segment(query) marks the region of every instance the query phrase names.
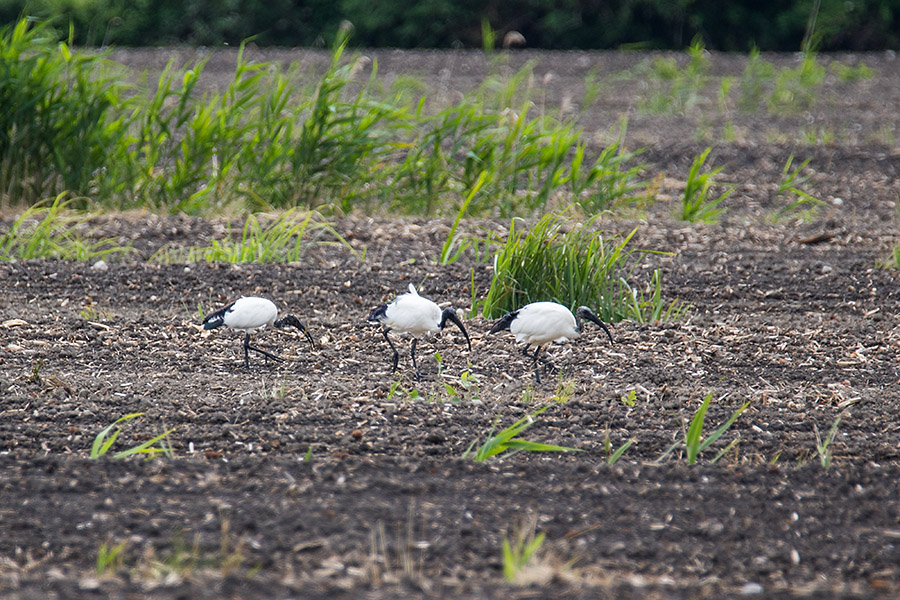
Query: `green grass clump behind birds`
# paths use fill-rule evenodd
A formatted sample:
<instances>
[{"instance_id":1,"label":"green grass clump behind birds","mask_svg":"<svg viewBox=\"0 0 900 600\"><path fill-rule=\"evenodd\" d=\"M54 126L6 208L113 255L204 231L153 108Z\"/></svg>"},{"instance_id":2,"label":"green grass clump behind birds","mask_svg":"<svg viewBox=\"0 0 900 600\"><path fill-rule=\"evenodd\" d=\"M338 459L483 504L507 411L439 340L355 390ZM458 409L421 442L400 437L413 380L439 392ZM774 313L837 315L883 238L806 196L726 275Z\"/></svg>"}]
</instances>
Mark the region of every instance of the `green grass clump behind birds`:
<instances>
[{"instance_id":1,"label":"green grass clump behind birds","mask_svg":"<svg viewBox=\"0 0 900 600\"><path fill-rule=\"evenodd\" d=\"M649 252L635 249L631 244L637 229L625 236L608 235L593 228L593 219L568 231L562 230L566 222L560 213L545 216L526 232L517 226L513 219L506 241L496 256L492 283L483 304L483 315L488 318L496 318L534 301L553 301L573 309L580 305L590 306L601 319L614 322L627 319L643 322L650 320L667 320L676 318L685 310L685 305L676 299L670 301L663 298L661 276L655 269L645 287L635 283L635 269Z\"/></svg>"}]
</instances>

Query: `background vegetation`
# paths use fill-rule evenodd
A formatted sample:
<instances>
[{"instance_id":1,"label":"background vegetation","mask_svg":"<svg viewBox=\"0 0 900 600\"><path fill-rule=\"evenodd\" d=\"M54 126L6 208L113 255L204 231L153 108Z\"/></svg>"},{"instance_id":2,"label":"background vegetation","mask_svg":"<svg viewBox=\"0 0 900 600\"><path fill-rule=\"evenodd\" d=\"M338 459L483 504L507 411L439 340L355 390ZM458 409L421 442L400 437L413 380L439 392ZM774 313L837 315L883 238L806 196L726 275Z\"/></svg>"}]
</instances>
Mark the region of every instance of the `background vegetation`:
<instances>
[{"instance_id":1,"label":"background vegetation","mask_svg":"<svg viewBox=\"0 0 900 600\"><path fill-rule=\"evenodd\" d=\"M900 47L900 0L807 0L766 4L751 0L712 1L628 0L513 0L478 2L471 0L423 0L411 3L396 0L374 3L363 0L55 0L0 0L0 24L15 22L21 15L52 18L62 31L75 24L75 43L91 45L150 46L174 44L209 45L236 44L253 35L259 45L298 46L331 45L342 21L350 21L355 29L354 43L359 46L413 48L483 47L482 22L485 18L497 34L498 41L511 29L523 33L530 48L557 49L639 48L682 50L698 34L710 49L745 52L754 47L774 51L798 51L812 13L817 16L815 41L821 50L871 50Z\"/></svg>"},{"instance_id":2,"label":"background vegetation","mask_svg":"<svg viewBox=\"0 0 900 600\"><path fill-rule=\"evenodd\" d=\"M248 61L238 52L232 80L214 92L197 88L209 55L179 66L173 62L147 82L134 86L132 72L96 52L72 49L73 35L61 43L49 25L22 20L0 30L0 105L9 108L0 113L0 206L24 206L67 194L69 208L142 209L186 214L243 213L298 207L332 213L359 211L432 216L536 217L574 204L588 214L610 211L639 211L654 201L656 179L641 168L641 149L628 148L626 120L606 136L605 146L587 140L576 116L545 104L530 61L517 71L507 68L501 54L480 86L461 98L448 98L407 77L387 85L379 78L377 61L370 64L345 52L346 36L334 47L330 66L311 77L273 63ZM792 114L800 100L805 111L816 104L826 69L810 51L801 66L777 69L754 52L740 81L712 77L702 43L696 40L689 51L690 61L682 65L668 57L651 56L622 77L638 77L649 84L648 103L637 110L652 114L683 114L702 111L713 102L751 113ZM718 168L699 155L686 181L682 220L715 222L729 193L717 179ZM852 68L833 61L840 77L854 80L872 76L864 62ZM802 167L786 172L786 194L803 183ZM585 80L585 105L589 105L588 90L601 84Z\"/></svg>"},{"instance_id":3,"label":"background vegetation","mask_svg":"<svg viewBox=\"0 0 900 600\"><path fill-rule=\"evenodd\" d=\"M462 96L442 96L411 76L388 83L379 79L378 64L345 52L351 28L339 28L330 63L311 76L278 64L246 60L241 44L231 80L212 90L199 85L209 54L182 65L173 61L135 85L134 74L99 51L76 49L76 28L61 41L51 22L22 19L0 30L0 105L10 108L0 113L0 208L32 206L1 241L6 259L42 256L94 258L128 251L104 239L92 244L73 234L64 209L143 210L198 215L249 214L242 234L230 231L226 240L211 246L161 252L155 260L296 261L309 243L303 232L334 234L318 216L354 212L456 217L439 262L453 262L470 249L481 264L497 249L495 277L482 308L492 317L530 301L550 297L570 306L590 304L607 320L659 321L679 317L685 307L665 297L657 270L637 282L632 276L641 254L626 246L630 238L617 239L589 229L561 230L554 216L571 209L572 222L609 211L635 216L655 202L660 179L641 168L641 149L628 148L625 117L601 142L583 135L577 113L546 104L531 61L513 71L506 54L485 52L490 68L481 85ZM785 114L815 106L827 70L807 43L801 65L777 68L753 51L741 80L712 75L704 43L697 37L683 60L652 54L618 78L639 78L648 85L647 101L635 109L645 114L689 114L717 104L727 120L731 110ZM717 178L722 168L708 163L709 149L697 156L687 176L676 219L716 223L733 188ZM536 217L548 215L526 234L513 221L506 241L456 230L463 217ZM815 209L816 199L802 189L807 161L792 169L789 158L778 194L795 199L783 213ZM851 67L832 60L829 68L842 80L864 79L873 73L863 62ZM589 107L603 83L591 72L585 78L584 105ZM288 210L273 222L257 220L253 213Z\"/></svg>"}]
</instances>

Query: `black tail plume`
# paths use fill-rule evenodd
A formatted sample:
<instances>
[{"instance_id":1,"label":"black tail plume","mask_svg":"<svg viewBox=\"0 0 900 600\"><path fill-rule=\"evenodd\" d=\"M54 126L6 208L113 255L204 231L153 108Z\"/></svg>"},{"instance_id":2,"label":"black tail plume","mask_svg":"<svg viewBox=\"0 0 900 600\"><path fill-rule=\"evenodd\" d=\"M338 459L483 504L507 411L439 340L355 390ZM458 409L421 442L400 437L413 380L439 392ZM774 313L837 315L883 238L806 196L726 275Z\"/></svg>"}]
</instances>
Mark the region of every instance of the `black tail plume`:
<instances>
[{"instance_id":1,"label":"black tail plume","mask_svg":"<svg viewBox=\"0 0 900 600\"><path fill-rule=\"evenodd\" d=\"M232 303L216 311L203 319L203 328L206 330L214 329L224 324L226 314L231 310L235 303Z\"/></svg>"},{"instance_id":2,"label":"black tail plume","mask_svg":"<svg viewBox=\"0 0 900 600\"><path fill-rule=\"evenodd\" d=\"M519 314L519 311L514 311L507 314L494 324L490 330L488 334L493 334L502 331L509 330L511 324Z\"/></svg>"},{"instance_id":3,"label":"black tail plume","mask_svg":"<svg viewBox=\"0 0 900 600\"><path fill-rule=\"evenodd\" d=\"M369 322L373 322L382 323L387 317L386 313L388 306L385 302L375 308L368 317L367 320Z\"/></svg>"}]
</instances>

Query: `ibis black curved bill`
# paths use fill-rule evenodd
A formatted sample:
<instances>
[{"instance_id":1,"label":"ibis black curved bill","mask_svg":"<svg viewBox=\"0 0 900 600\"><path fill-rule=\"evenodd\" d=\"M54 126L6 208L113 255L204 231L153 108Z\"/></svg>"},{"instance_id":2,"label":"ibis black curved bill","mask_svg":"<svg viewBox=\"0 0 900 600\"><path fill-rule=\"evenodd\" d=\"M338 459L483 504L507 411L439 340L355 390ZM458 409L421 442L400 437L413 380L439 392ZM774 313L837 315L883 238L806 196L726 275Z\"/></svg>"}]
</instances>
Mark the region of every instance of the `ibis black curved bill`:
<instances>
[{"instance_id":1,"label":"ibis black curved bill","mask_svg":"<svg viewBox=\"0 0 900 600\"><path fill-rule=\"evenodd\" d=\"M587 320L591 321L601 327L607 335L611 343L614 343L611 333L605 324L586 306L579 306L576 310L576 315Z\"/></svg>"},{"instance_id":2,"label":"ibis black curved bill","mask_svg":"<svg viewBox=\"0 0 900 600\"><path fill-rule=\"evenodd\" d=\"M451 306L443 310L441 314L441 320L438 326L442 330L448 320L454 323L460 330L466 339L468 349L471 353L471 344L469 336L463 324L459 318L456 312Z\"/></svg>"},{"instance_id":3,"label":"ibis black curved bill","mask_svg":"<svg viewBox=\"0 0 900 600\"><path fill-rule=\"evenodd\" d=\"M274 322L273 325L276 328L281 328L289 325L297 328L302 332L313 348L315 348L314 340L306 327L295 315L286 315L285 317Z\"/></svg>"}]
</instances>

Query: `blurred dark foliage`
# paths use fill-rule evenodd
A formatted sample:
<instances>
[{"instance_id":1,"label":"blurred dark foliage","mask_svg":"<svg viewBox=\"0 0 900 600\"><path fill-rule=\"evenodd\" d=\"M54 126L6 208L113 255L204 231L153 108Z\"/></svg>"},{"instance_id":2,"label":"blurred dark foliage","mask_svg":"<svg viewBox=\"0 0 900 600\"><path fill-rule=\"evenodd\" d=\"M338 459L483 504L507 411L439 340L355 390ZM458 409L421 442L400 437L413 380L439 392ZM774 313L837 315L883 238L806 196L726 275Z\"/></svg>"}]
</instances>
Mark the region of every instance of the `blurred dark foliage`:
<instances>
[{"instance_id":1,"label":"blurred dark foliage","mask_svg":"<svg viewBox=\"0 0 900 600\"><path fill-rule=\"evenodd\" d=\"M813 49L851 51L897 49L900 44L900 0L807 0L788 2L761 2L757 0L492 0L419 0L415 2L353 0L0 0L0 24L13 24L21 15L51 20L62 38L68 36L71 25L75 42L82 45L151 46L177 44L200 46L236 45L250 37L260 46L330 46L342 21L353 23L352 45L372 47L425 48L482 48L482 21L488 19L499 46L507 32L515 30L524 35L527 47L547 49L684 49L698 34L710 50L745 52L754 46L765 51L800 51L812 14L815 18L812 39Z\"/></svg>"}]
</instances>

